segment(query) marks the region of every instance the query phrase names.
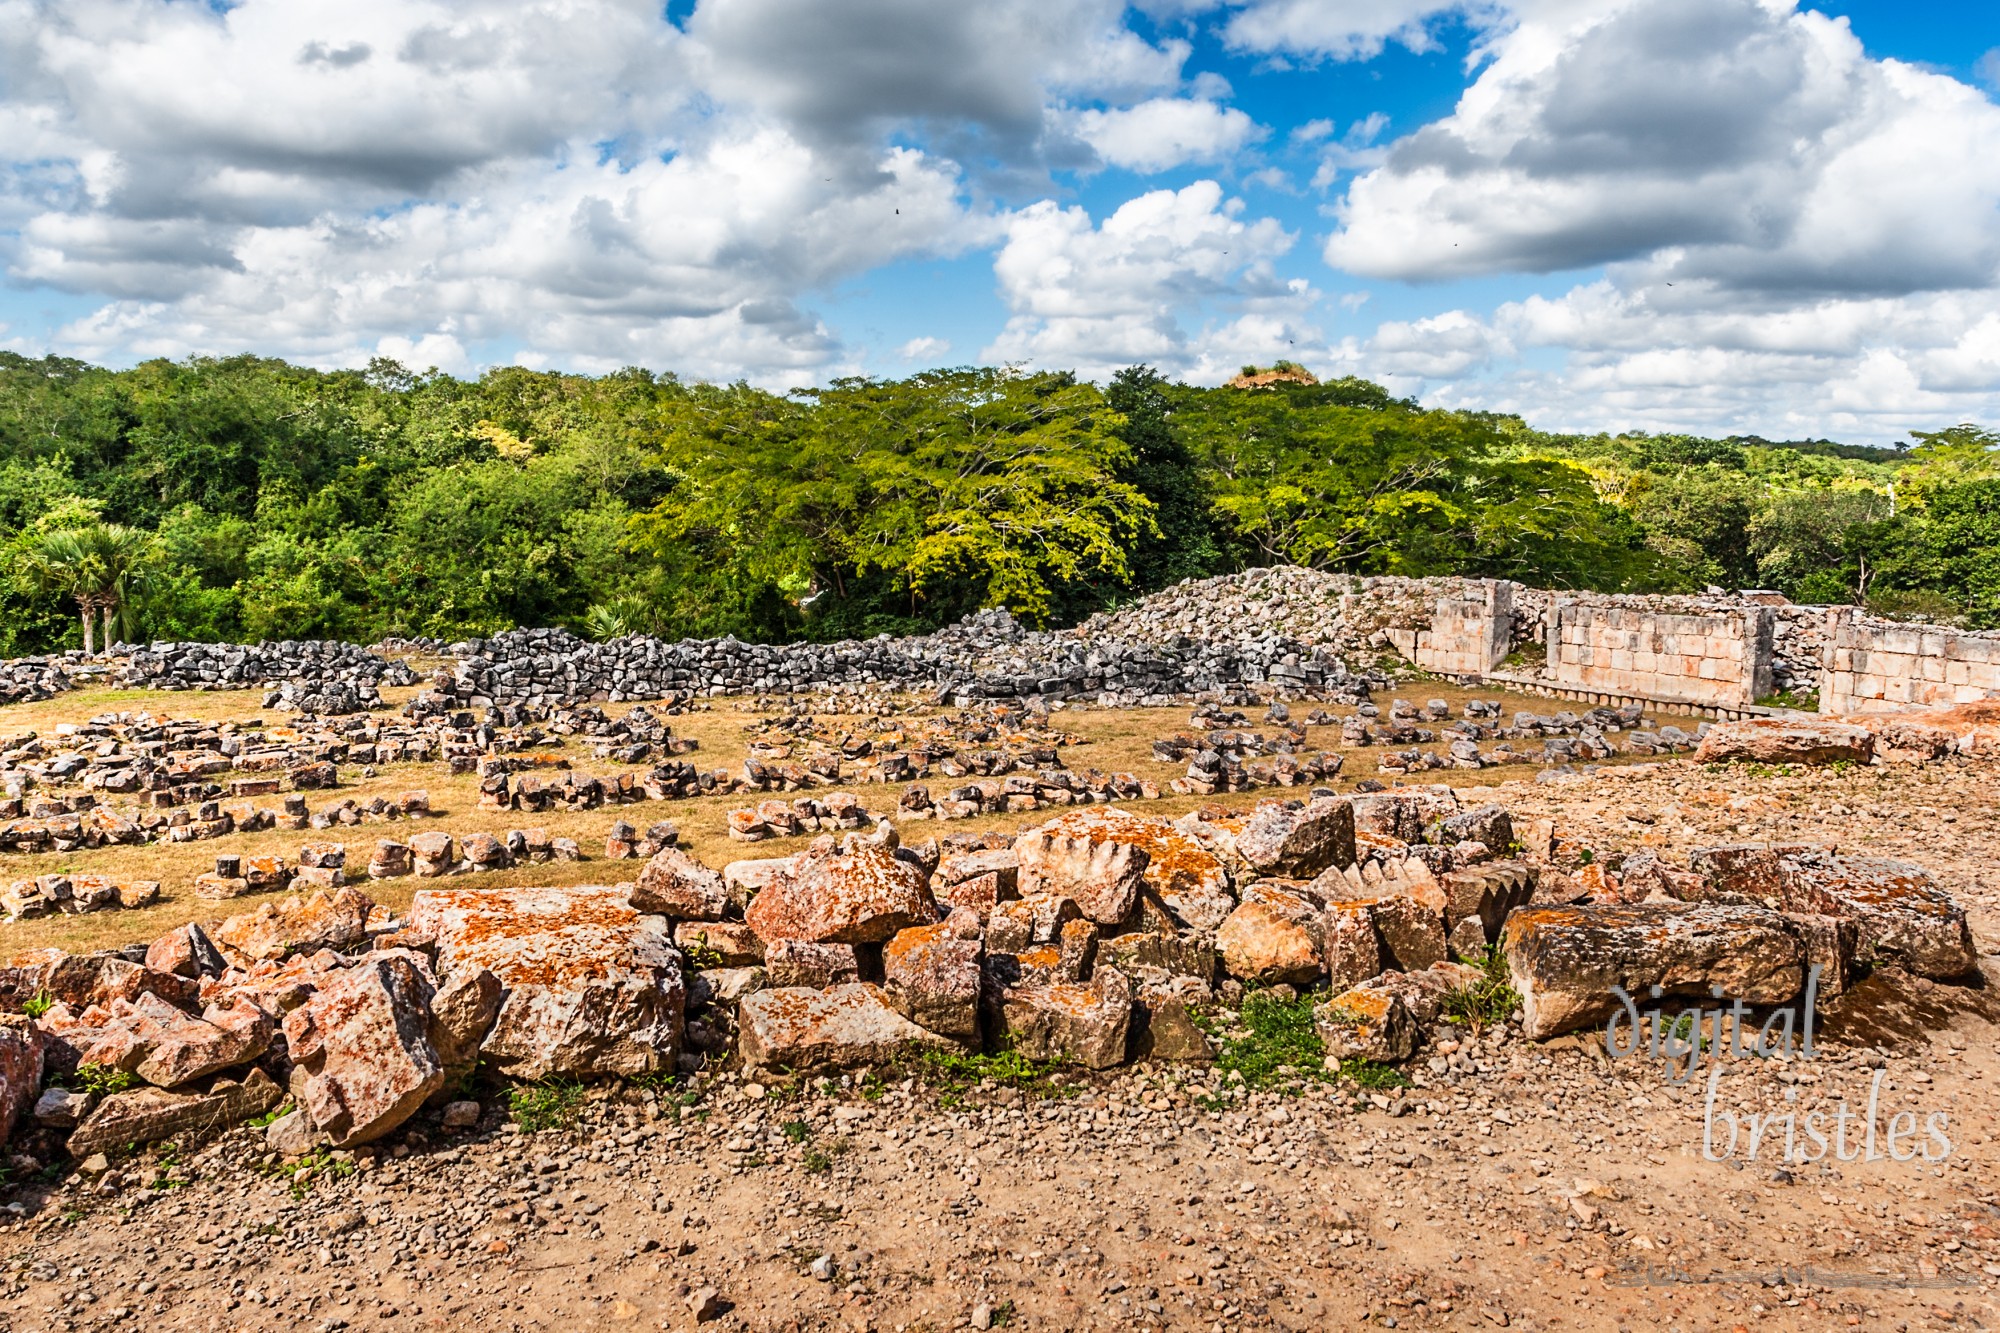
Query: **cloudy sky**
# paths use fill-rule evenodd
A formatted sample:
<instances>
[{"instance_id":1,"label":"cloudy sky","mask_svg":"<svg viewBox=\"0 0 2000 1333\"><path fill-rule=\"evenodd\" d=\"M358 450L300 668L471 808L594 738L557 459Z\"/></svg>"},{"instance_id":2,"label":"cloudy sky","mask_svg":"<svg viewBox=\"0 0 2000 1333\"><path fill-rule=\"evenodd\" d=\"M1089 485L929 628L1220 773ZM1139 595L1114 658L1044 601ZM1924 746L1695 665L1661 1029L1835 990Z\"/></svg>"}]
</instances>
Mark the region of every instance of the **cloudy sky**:
<instances>
[{"instance_id":1,"label":"cloudy sky","mask_svg":"<svg viewBox=\"0 0 2000 1333\"><path fill-rule=\"evenodd\" d=\"M1139 0L462 0L0 0L0 347L110 362L249 350L329 366L385 355L464 374L505 362L596 371L631 364L778 386L971 362L1016 362L1102 375L1136 361L1205 383L1284 355L1324 373L1364 373L1435 403L1517 410L1547 428L1649 427L1889 441L1910 428L2000 416L2000 8L1972 0Z\"/></svg>"}]
</instances>

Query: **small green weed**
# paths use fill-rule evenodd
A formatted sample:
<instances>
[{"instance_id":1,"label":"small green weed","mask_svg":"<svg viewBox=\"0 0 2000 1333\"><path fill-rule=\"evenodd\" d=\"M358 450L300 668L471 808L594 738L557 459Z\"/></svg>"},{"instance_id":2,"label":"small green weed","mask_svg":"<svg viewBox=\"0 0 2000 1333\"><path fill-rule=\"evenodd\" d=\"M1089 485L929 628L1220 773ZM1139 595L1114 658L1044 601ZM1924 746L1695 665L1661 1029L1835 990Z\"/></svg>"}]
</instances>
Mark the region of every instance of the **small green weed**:
<instances>
[{"instance_id":1,"label":"small green weed","mask_svg":"<svg viewBox=\"0 0 2000 1333\"><path fill-rule=\"evenodd\" d=\"M809 1140L812 1134L810 1125L801 1120L792 1120L784 1123L781 1127L781 1132L788 1141L794 1144L802 1144Z\"/></svg>"},{"instance_id":2,"label":"small green weed","mask_svg":"<svg viewBox=\"0 0 2000 1333\"><path fill-rule=\"evenodd\" d=\"M991 1313L990 1326L994 1328L1003 1328L1011 1326L1015 1315L1015 1309L1013 1301L1004 1301L992 1307Z\"/></svg>"},{"instance_id":3,"label":"small green weed","mask_svg":"<svg viewBox=\"0 0 2000 1333\"><path fill-rule=\"evenodd\" d=\"M823 1145L812 1145L802 1154L801 1166L809 1174L820 1175L829 1173L836 1159L851 1150L852 1142L843 1136L828 1141Z\"/></svg>"},{"instance_id":4,"label":"small green weed","mask_svg":"<svg viewBox=\"0 0 2000 1333\"><path fill-rule=\"evenodd\" d=\"M476 1055L471 1063L452 1073L446 1082L446 1092L449 1100L470 1100L479 1080L481 1072L481 1059Z\"/></svg>"},{"instance_id":5,"label":"small green weed","mask_svg":"<svg viewBox=\"0 0 2000 1333\"><path fill-rule=\"evenodd\" d=\"M566 1129L574 1123L582 1108L584 1091L581 1085L571 1081L551 1078L513 1088L509 1094L511 1115L524 1132L533 1133L555 1129Z\"/></svg>"},{"instance_id":6,"label":"small green weed","mask_svg":"<svg viewBox=\"0 0 2000 1333\"><path fill-rule=\"evenodd\" d=\"M288 1113L292 1109L290 1101L285 1101L265 1112L246 1121L247 1125L254 1128L265 1128Z\"/></svg>"},{"instance_id":7,"label":"small green weed","mask_svg":"<svg viewBox=\"0 0 2000 1333\"><path fill-rule=\"evenodd\" d=\"M136 1081L133 1073L116 1067L86 1062L77 1067L74 1077L76 1090L100 1097L108 1096L126 1091L133 1087Z\"/></svg>"},{"instance_id":8,"label":"small green weed","mask_svg":"<svg viewBox=\"0 0 2000 1333\"><path fill-rule=\"evenodd\" d=\"M1398 1068L1365 1059L1351 1058L1340 1061L1336 1076L1365 1090L1377 1091L1414 1086L1411 1079Z\"/></svg>"},{"instance_id":9,"label":"small green weed","mask_svg":"<svg viewBox=\"0 0 2000 1333\"><path fill-rule=\"evenodd\" d=\"M1791 690L1775 692L1754 701L1760 706L1808 712L1817 712L1819 707L1819 697L1817 689L1796 688Z\"/></svg>"},{"instance_id":10,"label":"small green weed","mask_svg":"<svg viewBox=\"0 0 2000 1333\"><path fill-rule=\"evenodd\" d=\"M705 934L698 936L680 947L691 968L699 971L714 970L724 965L724 955L709 945Z\"/></svg>"},{"instance_id":11,"label":"small green weed","mask_svg":"<svg viewBox=\"0 0 2000 1333\"><path fill-rule=\"evenodd\" d=\"M1513 986L1505 957L1496 946L1488 946L1477 963L1481 974L1479 979L1456 989L1444 996L1440 1007L1442 1015L1451 1023L1469 1028L1475 1038L1488 1027L1501 1025L1520 1008L1520 996Z\"/></svg>"},{"instance_id":12,"label":"small green weed","mask_svg":"<svg viewBox=\"0 0 2000 1333\"><path fill-rule=\"evenodd\" d=\"M1060 1060L1032 1060L1009 1046L992 1054L974 1053L955 1049L924 1052L919 1072L935 1092L940 1104L948 1108L961 1103L969 1091L983 1082L1014 1088L1038 1098L1075 1096L1080 1089L1060 1078Z\"/></svg>"},{"instance_id":13,"label":"small green weed","mask_svg":"<svg viewBox=\"0 0 2000 1333\"><path fill-rule=\"evenodd\" d=\"M1696 1056L1718 1048L1718 1038L1715 1033L1698 1029L1696 1016L1693 1012L1683 1011L1669 1022L1661 1038L1684 1048L1688 1054Z\"/></svg>"},{"instance_id":14,"label":"small green weed","mask_svg":"<svg viewBox=\"0 0 2000 1333\"><path fill-rule=\"evenodd\" d=\"M662 1095L668 1094L678 1081L678 1073L665 1069L656 1069L626 1077L626 1083L632 1087Z\"/></svg>"},{"instance_id":15,"label":"small green weed","mask_svg":"<svg viewBox=\"0 0 2000 1333\"><path fill-rule=\"evenodd\" d=\"M1244 999L1238 1016L1243 1035L1229 1035L1212 1016L1197 1015L1196 1021L1208 1032L1216 1049L1215 1067L1226 1075L1240 1076L1241 1083L1251 1089L1285 1087L1300 1079L1324 1081L1325 1048L1316 1028L1313 1000L1308 995L1289 1000L1254 991Z\"/></svg>"},{"instance_id":16,"label":"small green weed","mask_svg":"<svg viewBox=\"0 0 2000 1333\"><path fill-rule=\"evenodd\" d=\"M1788 764L1772 764L1761 762L1717 761L1703 764L1704 772L1716 775L1732 774L1743 777L1756 778L1785 777L1792 774L1792 766Z\"/></svg>"},{"instance_id":17,"label":"small green weed","mask_svg":"<svg viewBox=\"0 0 2000 1333\"><path fill-rule=\"evenodd\" d=\"M295 1199L303 1199L310 1191L314 1182L321 1179L341 1179L355 1174L357 1169L353 1161L333 1157L328 1149L321 1145L299 1159L287 1161L283 1160L265 1165L262 1169L269 1176L287 1179L290 1192Z\"/></svg>"},{"instance_id":18,"label":"small green weed","mask_svg":"<svg viewBox=\"0 0 2000 1333\"><path fill-rule=\"evenodd\" d=\"M44 987L23 1003L22 1009L24 1014L31 1019L38 1019L44 1016L53 1006L55 1002L53 997Z\"/></svg>"}]
</instances>

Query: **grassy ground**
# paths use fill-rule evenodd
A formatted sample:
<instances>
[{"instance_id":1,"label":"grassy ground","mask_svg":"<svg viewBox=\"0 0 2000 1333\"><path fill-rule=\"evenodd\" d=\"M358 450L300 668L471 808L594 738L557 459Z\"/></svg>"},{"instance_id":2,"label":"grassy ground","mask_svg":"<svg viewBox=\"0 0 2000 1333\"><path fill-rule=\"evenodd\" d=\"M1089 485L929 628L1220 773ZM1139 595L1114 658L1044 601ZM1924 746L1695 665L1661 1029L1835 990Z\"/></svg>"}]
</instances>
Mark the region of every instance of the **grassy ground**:
<instances>
[{"instance_id":1,"label":"grassy ground","mask_svg":"<svg viewBox=\"0 0 2000 1333\"><path fill-rule=\"evenodd\" d=\"M748 856L782 855L804 844L801 838L742 845L726 838L726 811L761 798L751 794L541 814L477 809L478 778L450 775L443 763L383 765L371 779L344 765L340 790L307 795L313 808L415 789L427 790L437 817L318 832L270 830L202 842L0 857L0 875L17 880L52 872L101 874L117 880L150 879L163 883L162 901L145 910L101 912L0 925L0 954L46 945L77 951L148 940L189 919L207 924L254 906L254 899L217 903L192 896L188 885L222 853L293 855L303 842L332 839L348 844L351 864L364 865L376 838L404 838L428 828L461 835L535 826L577 841L591 861L524 866L454 881L492 887L619 882L632 878L640 863L600 859L607 832L620 819L639 827L670 819L699 859L716 866ZM285 715L260 711L261 691L176 692L104 690L79 692L41 703L0 707L0 739L118 710L219 721L261 716L275 724ZM1066 708L1057 712L1055 726L1086 738L1064 752L1071 768L1137 772L1165 785L1184 768L1152 760L1151 742L1187 729L1188 710ZM745 726L769 715L750 711L747 700L724 700L705 710L669 720L677 733L698 738L702 749L689 757L704 768L740 766L750 736ZM1507 699L1507 706L1550 715L1560 702L1421 681L1396 693L1417 703L1439 697L1458 707L1473 697ZM906 836L1031 826L1050 817L1047 811L905 827ZM1133 807L1172 817L1210 801L1242 809L1276 789L1207 798L1170 796ZM1432 778L1462 787L1529 778L1533 766L1513 765L1476 771L1447 770ZM409 877L368 883L366 891L377 900L401 909L418 889L437 883ZM1376 749L1348 750L1342 789L1375 774ZM591 757L587 743L572 741L565 750L577 772L609 775L621 766ZM854 786L868 809L892 812L901 786ZM1341 750L1337 726L1308 729L1310 749ZM833 733L863 728L864 718L830 718ZM384 698L397 706L415 690L384 690ZM954 783L934 777L934 796ZM610 705L614 717L628 705Z\"/></svg>"}]
</instances>

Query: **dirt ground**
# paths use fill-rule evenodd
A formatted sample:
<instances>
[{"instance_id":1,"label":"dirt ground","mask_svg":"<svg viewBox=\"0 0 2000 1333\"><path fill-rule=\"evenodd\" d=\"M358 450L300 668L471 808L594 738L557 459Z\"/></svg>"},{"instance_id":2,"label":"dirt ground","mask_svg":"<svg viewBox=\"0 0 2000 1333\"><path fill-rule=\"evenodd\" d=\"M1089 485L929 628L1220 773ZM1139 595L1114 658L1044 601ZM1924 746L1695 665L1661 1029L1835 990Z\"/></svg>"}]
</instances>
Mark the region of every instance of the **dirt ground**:
<instances>
[{"instance_id":1,"label":"dirt ground","mask_svg":"<svg viewBox=\"0 0 2000 1333\"><path fill-rule=\"evenodd\" d=\"M1674 761L1549 782L1522 768L1472 773L1519 817L1547 816L1603 852L1763 838L1825 842L1923 863L1970 908L1988 985L1952 988L1878 973L1823 1017L1810 1060L1725 1059L1677 1087L1658 1063L1609 1057L1594 1034L1533 1045L1505 1028L1419 1054L1412 1088L1369 1091L1301 1076L1249 1091L1210 1067L1149 1065L1103 1076L997 1082L949 1068L764 1085L725 1075L692 1084L545 1092L514 1112L490 1089L478 1128L452 1134L427 1112L378 1149L279 1163L249 1127L205 1147L152 1149L96 1177L16 1162L0 1219L0 1330L173 1329L991 1329L1974 1329L1998 1324L2000 967L2000 778L1960 764L1802 774ZM1186 725L1183 710L1064 718L1092 738L1071 763L1156 773L1145 744ZM719 800L573 815L580 842L618 817L674 817L705 857L726 859ZM1749 1118L1821 1111L1830 1125L1846 1107L1841 1139L1815 1162L1786 1161L1776 1120L1752 1147ZM510 824L476 812L467 786L391 772L388 787L429 786L453 832ZM722 709L676 723L704 740L704 763L740 759L743 716ZM101 920L138 939L196 911L181 903ZM199 846L199 854L286 843L301 835L267 834ZM1938 1133L1889 1138L1902 1112Z\"/></svg>"}]
</instances>

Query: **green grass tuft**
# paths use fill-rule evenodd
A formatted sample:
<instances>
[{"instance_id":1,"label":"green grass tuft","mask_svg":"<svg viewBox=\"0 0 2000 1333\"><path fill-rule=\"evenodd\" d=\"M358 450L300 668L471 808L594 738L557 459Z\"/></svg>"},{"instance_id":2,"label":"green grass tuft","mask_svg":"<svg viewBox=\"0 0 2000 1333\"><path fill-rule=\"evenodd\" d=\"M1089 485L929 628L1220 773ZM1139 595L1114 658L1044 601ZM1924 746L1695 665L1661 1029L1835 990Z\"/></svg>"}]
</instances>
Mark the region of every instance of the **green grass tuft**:
<instances>
[{"instance_id":1,"label":"green grass tuft","mask_svg":"<svg viewBox=\"0 0 2000 1333\"><path fill-rule=\"evenodd\" d=\"M954 1049L925 1051L917 1072L935 1093L941 1105L950 1106L960 1103L969 1091L983 1082L1016 1088L1029 1095L1042 1098L1074 1096L1080 1089L1060 1078L1058 1060L1032 1060L1011 1047L989 1054Z\"/></svg>"},{"instance_id":2,"label":"green grass tuft","mask_svg":"<svg viewBox=\"0 0 2000 1333\"><path fill-rule=\"evenodd\" d=\"M584 1094L582 1086L572 1081L552 1078L516 1087L510 1091L510 1110L514 1120L524 1132L532 1133L555 1129L566 1129L574 1123L581 1111Z\"/></svg>"},{"instance_id":3,"label":"green grass tuft","mask_svg":"<svg viewBox=\"0 0 2000 1333\"><path fill-rule=\"evenodd\" d=\"M1451 1023L1469 1028L1473 1036L1479 1036L1486 1028L1502 1024L1520 1008L1520 996L1511 983L1511 975L1504 955L1498 947L1489 945L1477 962L1481 975L1479 979L1453 990L1444 996L1440 1008L1441 1015Z\"/></svg>"},{"instance_id":4,"label":"green grass tuft","mask_svg":"<svg viewBox=\"0 0 2000 1333\"><path fill-rule=\"evenodd\" d=\"M1412 1080L1400 1069L1367 1059L1351 1058L1340 1061L1337 1073L1338 1078L1366 1090L1386 1090L1413 1086Z\"/></svg>"},{"instance_id":5,"label":"green grass tuft","mask_svg":"<svg viewBox=\"0 0 2000 1333\"><path fill-rule=\"evenodd\" d=\"M1250 1089L1287 1088L1302 1080L1325 1081L1325 1048L1317 1030L1312 997L1303 995L1289 1001L1260 991L1246 995L1239 1012L1240 1035L1224 1030L1209 1016L1197 1015L1197 1022L1208 1032L1216 1049L1215 1066L1227 1076L1240 1076L1241 1083Z\"/></svg>"}]
</instances>

